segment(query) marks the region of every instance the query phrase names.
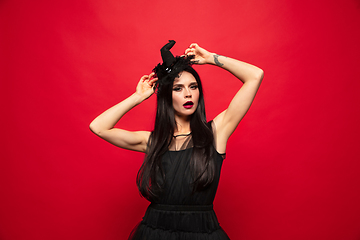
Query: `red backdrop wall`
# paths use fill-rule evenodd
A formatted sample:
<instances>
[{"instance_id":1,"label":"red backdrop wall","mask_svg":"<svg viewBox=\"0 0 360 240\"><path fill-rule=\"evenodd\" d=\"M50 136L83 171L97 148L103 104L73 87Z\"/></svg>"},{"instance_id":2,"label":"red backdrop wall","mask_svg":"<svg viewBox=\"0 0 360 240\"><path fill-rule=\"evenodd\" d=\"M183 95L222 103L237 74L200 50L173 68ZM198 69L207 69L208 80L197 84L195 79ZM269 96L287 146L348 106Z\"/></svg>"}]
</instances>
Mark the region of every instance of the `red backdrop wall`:
<instances>
[{"instance_id":1,"label":"red backdrop wall","mask_svg":"<svg viewBox=\"0 0 360 240\"><path fill-rule=\"evenodd\" d=\"M98 138L89 131L88 124L101 112L132 94L139 78L150 71L160 60L159 48L170 39L176 39L174 53L181 54L190 43L196 42L208 50L252 63L264 69L265 78L252 107L229 141L215 207L221 225L232 239L273 240L360 240L360 211L359 96L360 78L358 72L360 60L360 4L359 0L295 1L288 0L218 1L189 0L181 1L121 1L111 0L69 1L39 1L1 0L0 5L1 151L0 174L0 240L41 239L107 239L127 239L131 230L141 219L148 204L137 192L135 177L144 155L117 148ZM203 80L208 116L210 120L225 108L241 84L227 72L212 66L196 66ZM156 98L152 97L131 111L120 123L129 130L152 130Z\"/></svg>"}]
</instances>

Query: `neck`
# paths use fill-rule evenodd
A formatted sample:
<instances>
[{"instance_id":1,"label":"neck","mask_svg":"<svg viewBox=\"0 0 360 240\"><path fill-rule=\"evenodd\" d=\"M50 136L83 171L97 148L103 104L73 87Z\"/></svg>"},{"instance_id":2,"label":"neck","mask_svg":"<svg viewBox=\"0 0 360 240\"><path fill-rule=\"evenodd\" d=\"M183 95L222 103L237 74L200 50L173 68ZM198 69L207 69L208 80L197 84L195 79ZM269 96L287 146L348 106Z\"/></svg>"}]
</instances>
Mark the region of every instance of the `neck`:
<instances>
[{"instance_id":1,"label":"neck","mask_svg":"<svg viewBox=\"0 0 360 240\"><path fill-rule=\"evenodd\" d=\"M182 117L179 116L175 116L176 125L176 129L175 130L174 135L181 134L186 134L191 132L190 123L190 116Z\"/></svg>"}]
</instances>

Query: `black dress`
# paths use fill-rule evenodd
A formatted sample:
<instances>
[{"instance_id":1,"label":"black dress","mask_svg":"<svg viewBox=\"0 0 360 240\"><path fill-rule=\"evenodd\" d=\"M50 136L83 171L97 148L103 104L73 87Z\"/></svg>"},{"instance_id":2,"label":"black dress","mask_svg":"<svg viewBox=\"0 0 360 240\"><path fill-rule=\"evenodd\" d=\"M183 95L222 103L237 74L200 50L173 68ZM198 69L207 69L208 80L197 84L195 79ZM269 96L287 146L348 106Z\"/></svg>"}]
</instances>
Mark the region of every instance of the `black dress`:
<instances>
[{"instance_id":1,"label":"black dress","mask_svg":"<svg viewBox=\"0 0 360 240\"><path fill-rule=\"evenodd\" d=\"M162 160L163 171L165 172L165 179L163 192L159 200L151 202L141 222L131 233L129 240L229 240L229 238L219 225L217 218L213 210L213 202L219 181L220 173L224 155L217 153L215 149L215 177L211 185L204 190L193 193L191 183L192 181L190 167L190 161L193 148L191 147L186 149L177 151L168 151L163 155Z\"/></svg>"}]
</instances>

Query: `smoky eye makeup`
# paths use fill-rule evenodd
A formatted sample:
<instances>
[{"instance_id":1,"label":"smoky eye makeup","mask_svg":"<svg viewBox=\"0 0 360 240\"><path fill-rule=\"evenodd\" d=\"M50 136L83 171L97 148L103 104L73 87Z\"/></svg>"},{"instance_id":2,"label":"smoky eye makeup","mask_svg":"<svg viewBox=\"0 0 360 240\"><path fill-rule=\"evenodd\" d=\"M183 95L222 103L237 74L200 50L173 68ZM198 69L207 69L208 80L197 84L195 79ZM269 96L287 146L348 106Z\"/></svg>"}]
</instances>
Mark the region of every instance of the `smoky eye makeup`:
<instances>
[{"instance_id":1,"label":"smoky eye makeup","mask_svg":"<svg viewBox=\"0 0 360 240\"><path fill-rule=\"evenodd\" d=\"M195 89L199 88L198 87L198 84L196 83L192 83L191 85L190 83L190 88Z\"/></svg>"},{"instance_id":2,"label":"smoky eye makeup","mask_svg":"<svg viewBox=\"0 0 360 240\"><path fill-rule=\"evenodd\" d=\"M182 87L181 85L177 85L173 86L173 91L180 91Z\"/></svg>"}]
</instances>

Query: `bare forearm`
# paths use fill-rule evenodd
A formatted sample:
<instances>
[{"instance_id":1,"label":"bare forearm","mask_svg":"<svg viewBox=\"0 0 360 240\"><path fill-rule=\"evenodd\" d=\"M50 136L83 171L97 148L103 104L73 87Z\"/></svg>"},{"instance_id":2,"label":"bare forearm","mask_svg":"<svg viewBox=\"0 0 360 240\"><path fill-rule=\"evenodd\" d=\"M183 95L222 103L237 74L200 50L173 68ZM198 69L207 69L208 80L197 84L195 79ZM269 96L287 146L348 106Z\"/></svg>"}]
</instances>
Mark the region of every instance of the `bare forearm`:
<instances>
[{"instance_id":1,"label":"bare forearm","mask_svg":"<svg viewBox=\"0 0 360 240\"><path fill-rule=\"evenodd\" d=\"M208 64L212 64L220 67L230 72L244 83L248 81L260 81L263 77L263 70L255 66L238 60L223 56L213 53L211 53L211 57L210 55L207 60Z\"/></svg>"},{"instance_id":2,"label":"bare forearm","mask_svg":"<svg viewBox=\"0 0 360 240\"><path fill-rule=\"evenodd\" d=\"M112 129L121 118L130 110L134 107L139 104L143 101L142 97L136 93L135 93L130 96L121 102L114 106L108 109L93 120L90 125L90 128L94 133L99 135L102 131L104 131Z\"/></svg>"}]
</instances>

